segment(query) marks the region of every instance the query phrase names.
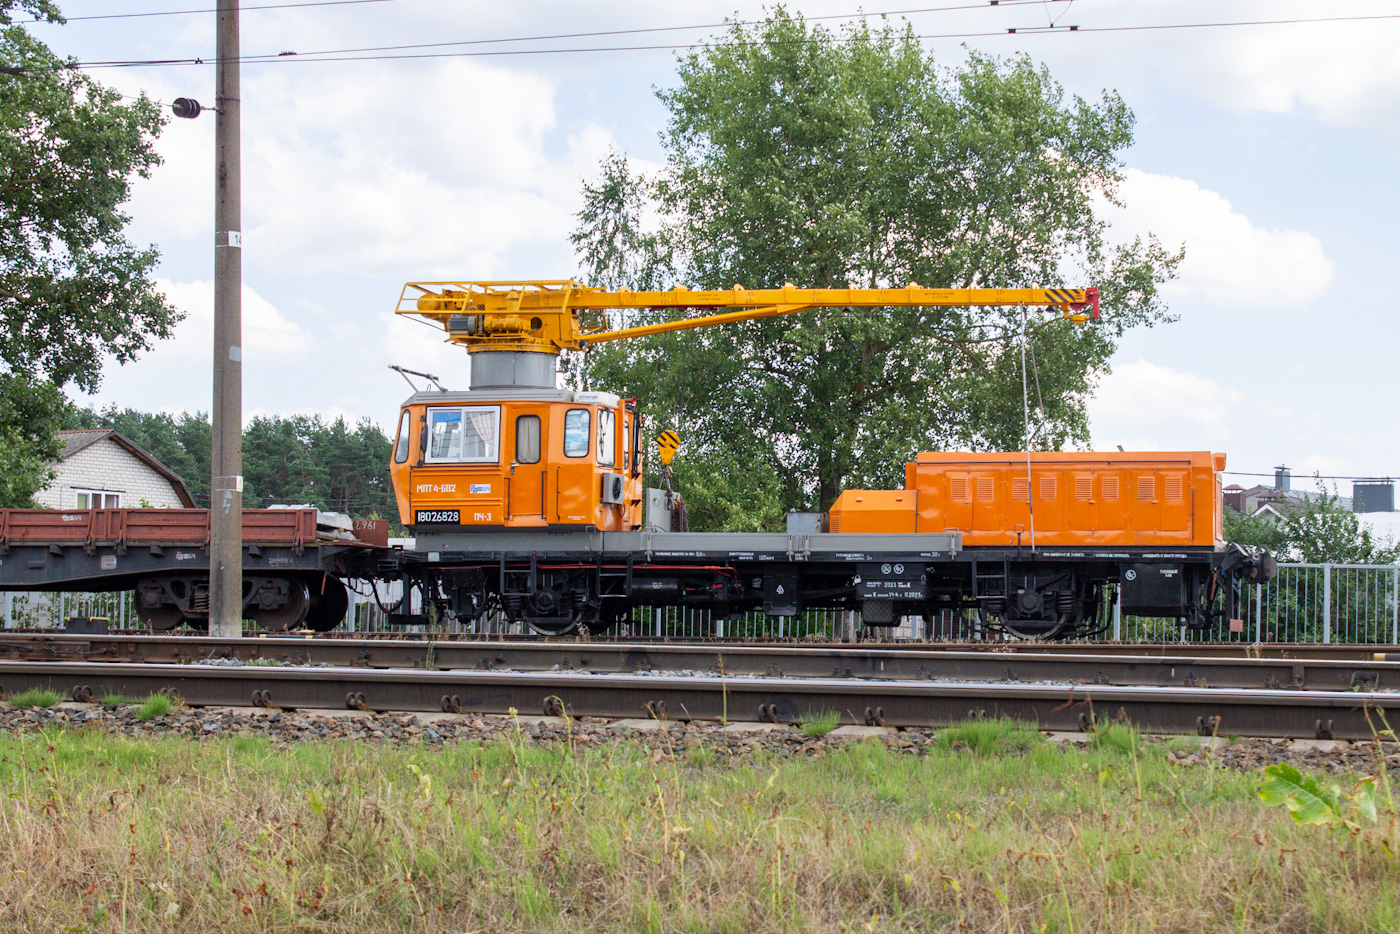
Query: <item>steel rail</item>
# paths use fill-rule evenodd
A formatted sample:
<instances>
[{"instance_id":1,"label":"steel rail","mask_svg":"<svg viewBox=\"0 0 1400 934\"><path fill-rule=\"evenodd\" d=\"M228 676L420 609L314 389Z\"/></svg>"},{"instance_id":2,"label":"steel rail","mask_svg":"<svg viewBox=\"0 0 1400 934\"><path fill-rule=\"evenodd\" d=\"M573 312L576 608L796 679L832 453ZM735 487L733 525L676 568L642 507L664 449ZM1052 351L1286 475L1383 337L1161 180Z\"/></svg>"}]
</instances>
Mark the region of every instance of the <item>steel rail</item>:
<instances>
[{"instance_id":1,"label":"steel rail","mask_svg":"<svg viewBox=\"0 0 1400 934\"><path fill-rule=\"evenodd\" d=\"M416 631L387 631L367 633L335 632L310 634L258 632L247 633L245 639L291 639L314 638L318 640L410 644L432 642L440 646L451 644L531 645L672 645L822 648L858 647L917 650L929 652L963 652L1061 654L1082 654L1102 656L1155 656L1179 658L1211 657L1357 661L1400 661L1400 644L1374 643L1288 643L1098 642L1052 642L1030 641L994 642L928 642L873 639L855 642L835 640L653 637L642 635L623 637L595 636L585 642L575 637L544 636L533 634L424 633ZM0 648L28 639L101 638L81 633L72 634L60 629L0 629ZM201 639L208 644L217 641L188 631L179 632L130 629L110 631L108 638L132 638L136 637Z\"/></svg>"},{"instance_id":2,"label":"steel rail","mask_svg":"<svg viewBox=\"0 0 1400 934\"><path fill-rule=\"evenodd\" d=\"M1005 716L1036 722L1044 730L1075 730L1104 720L1123 720L1150 732L1211 732L1221 735L1369 739L1388 723L1400 724L1400 694L1324 691L1244 690L1127 686L1056 686L977 682L939 682L830 679L684 677L540 672L458 672L340 668L293 668L0 661L0 690L9 695L32 688L49 688L79 699L99 699L105 695L140 696L160 691L174 692L193 706L250 705L273 708L348 708L375 710L543 714L722 721L761 720L795 723L819 711L837 711L845 723L881 723L891 726L938 726L972 717Z\"/></svg>"},{"instance_id":3,"label":"steel rail","mask_svg":"<svg viewBox=\"0 0 1400 934\"><path fill-rule=\"evenodd\" d=\"M167 635L146 636L0 636L0 658L42 661L181 663L210 659L269 660L288 664L449 670L584 671L589 672L692 671L788 677L867 678L907 680L1050 681L1127 685L1310 690L1400 689L1400 655L1393 661L1354 661L1208 657L1118 656L1021 651L1005 653L929 650L921 646L829 645L776 645L542 642L435 642L276 637L236 640Z\"/></svg>"}]
</instances>

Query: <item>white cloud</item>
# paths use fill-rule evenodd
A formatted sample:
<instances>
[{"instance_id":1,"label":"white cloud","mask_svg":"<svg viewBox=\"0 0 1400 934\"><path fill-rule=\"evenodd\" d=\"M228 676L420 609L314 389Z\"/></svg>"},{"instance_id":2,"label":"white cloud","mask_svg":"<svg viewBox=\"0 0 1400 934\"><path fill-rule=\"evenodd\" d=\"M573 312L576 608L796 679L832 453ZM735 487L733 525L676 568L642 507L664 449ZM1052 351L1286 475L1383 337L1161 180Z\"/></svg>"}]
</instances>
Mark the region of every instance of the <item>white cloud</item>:
<instances>
[{"instance_id":1,"label":"white cloud","mask_svg":"<svg viewBox=\"0 0 1400 934\"><path fill-rule=\"evenodd\" d=\"M1271 308L1304 305L1322 293L1333 278L1333 265L1316 236L1300 230L1262 228L1234 209L1226 198L1187 179L1128 169L1118 195L1124 207L1102 204L1102 216L1110 222L1114 238L1125 240L1151 233L1172 249L1184 242L1187 254L1176 279L1166 287L1176 297L1198 297L1225 308Z\"/></svg>"},{"instance_id":2,"label":"white cloud","mask_svg":"<svg viewBox=\"0 0 1400 934\"><path fill-rule=\"evenodd\" d=\"M245 283L242 289L242 322L244 359L295 361L306 356L312 345L311 337L301 326L285 317L279 309ZM180 324L172 341L161 344L145 359L150 362L163 353L176 352L186 358L200 346L206 361L212 354L213 328L213 284L207 281L180 282L158 281L158 286L174 306L186 312L186 318Z\"/></svg>"},{"instance_id":3,"label":"white cloud","mask_svg":"<svg viewBox=\"0 0 1400 934\"><path fill-rule=\"evenodd\" d=\"M1145 4L1138 0L1098 0L1093 4L1073 5L1060 18L1061 24L1078 24L1083 40L1057 48L1031 47L1032 53L1049 61L1055 74L1082 80L1085 87L1116 86L1131 101L1168 91L1233 111L1290 114L1305 112L1329 125L1356 127L1394 137L1400 106L1400 47L1395 40L1400 20L1348 21L1093 33L1093 28L1166 24L1275 21L1396 14L1395 4L1386 0L1350 0L1321 4L1309 0L1175 0L1169 5Z\"/></svg>"},{"instance_id":4,"label":"white cloud","mask_svg":"<svg viewBox=\"0 0 1400 934\"><path fill-rule=\"evenodd\" d=\"M1199 450L1205 447L1220 448L1230 436L1231 407L1245 400L1244 395L1208 378L1141 360L1119 365L1103 378L1087 407L1095 449L1112 451L1119 444L1126 450Z\"/></svg>"}]
</instances>

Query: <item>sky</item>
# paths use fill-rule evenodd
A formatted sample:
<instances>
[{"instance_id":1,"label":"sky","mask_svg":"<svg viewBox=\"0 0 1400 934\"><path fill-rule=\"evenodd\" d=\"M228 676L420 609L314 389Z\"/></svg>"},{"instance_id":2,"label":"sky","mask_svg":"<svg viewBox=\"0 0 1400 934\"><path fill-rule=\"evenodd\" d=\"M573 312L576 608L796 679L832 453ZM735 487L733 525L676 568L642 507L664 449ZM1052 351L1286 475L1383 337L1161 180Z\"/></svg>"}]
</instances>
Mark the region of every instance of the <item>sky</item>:
<instances>
[{"instance_id":1,"label":"sky","mask_svg":"<svg viewBox=\"0 0 1400 934\"><path fill-rule=\"evenodd\" d=\"M1400 3L1375 0L1047 0L990 4L967 0L886 0L809 0L788 8L836 29L859 13L908 21L940 63L955 67L971 49L1000 56L1024 54L1045 65L1068 92L1092 100L1116 90L1137 115L1135 143L1123 154L1122 206L1102 205L1114 239L1150 233L1188 251L1179 277L1165 291L1176 322L1125 336L1089 407L1095 449L1225 451L1232 481L1249 486L1281 463L1302 476L1400 476L1400 431L1394 430L1397 333L1392 310L1400 141ZM391 314L404 282L415 279L555 279L579 274L570 243L582 185L611 147L646 166L659 164L666 113L654 91L674 86L680 48L722 33L724 20L761 18L762 4L727 0L678 3L437 0L380 0L258 9L292 0L243 0L242 51L276 57L243 66L244 415L305 413L373 419L389 431L408 389L390 364L436 373L450 388L467 385L465 356L430 329ZM208 411L211 393L214 117L171 121L157 144L165 163L137 185L130 206L132 240L158 246L163 291L187 316L172 338L126 367L108 366L99 393L78 401L150 410ZM88 62L214 57L214 0L59 0L69 24L28 27L57 52ZM94 68L92 75L124 93L213 102L213 65ZM407 57L318 63L311 52L461 42L375 54ZM1207 27L1194 24L1373 16L1349 21ZM77 17L205 9L202 13L106 19ZM622 30L668 30L498 42Z\"/></svg>"}]
</instances>

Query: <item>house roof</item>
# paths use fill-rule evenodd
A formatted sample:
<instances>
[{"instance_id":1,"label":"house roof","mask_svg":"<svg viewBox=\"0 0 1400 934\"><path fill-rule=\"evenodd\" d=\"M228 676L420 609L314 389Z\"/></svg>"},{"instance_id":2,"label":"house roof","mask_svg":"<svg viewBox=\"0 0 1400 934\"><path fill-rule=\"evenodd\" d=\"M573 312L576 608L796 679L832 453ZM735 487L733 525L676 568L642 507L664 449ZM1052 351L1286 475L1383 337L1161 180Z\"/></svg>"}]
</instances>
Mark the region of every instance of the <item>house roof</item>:
<instances>
[{"instance_id":1,"label":"house roof","mask_svg":"<svg viewBox=\"0 0 1400 934\"><path fill-rule=\"evenodd\" d=\"M64 446L59 458L64 461L102 439L110 439L147 465L170 482L184 508L193 508L195 503L184 480L177 474L128 438L113 429L89 429L85 430L64 430L57 433Z\"/></svg>"}]
</instances>

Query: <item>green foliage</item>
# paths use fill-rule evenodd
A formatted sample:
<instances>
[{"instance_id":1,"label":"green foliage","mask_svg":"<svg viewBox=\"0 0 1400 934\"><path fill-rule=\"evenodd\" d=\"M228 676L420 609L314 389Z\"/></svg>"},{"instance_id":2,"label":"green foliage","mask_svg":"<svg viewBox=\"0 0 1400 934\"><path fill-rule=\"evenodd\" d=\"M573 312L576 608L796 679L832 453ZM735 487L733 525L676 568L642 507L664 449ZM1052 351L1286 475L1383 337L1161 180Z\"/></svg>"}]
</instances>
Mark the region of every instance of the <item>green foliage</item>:
<instances>
[{"instance_id":1,"label":"green foliage","mask_svg":"<svg viewBox=\"0 0 1400 934\"><path fill-rule=\"evenodd\" d=\"M0 478L0 506L26 506L51 477L46 464L58 453L53 432L68 406L60 390L70 382L89 392L99 385L104 360L128 363L157 339L168 337L179 317L150 280L158 258L155 249L135 247L123 234L129 218L122 210L135 176L146 177L160 161L153 144L164 122L158 105L143 95L131 103L55 56L21 26L11 25L16 15L61 23L57 7L47 0L0 0L0 65L11 71L0 75Z\"/></svg>"},{"instance_id":2,"label":"green foliage","mask_svg":"<svg viewBox=\"0 0 1400 934\"><path fill-rule=\"evenodd\" d=\"M341 418L328 422L317 416L298 415L287 417L257 417L248 424L243 435L244 502L249 508L274 504L310 503L319 507L360 516L397 516L388 475L391 442L377 425L367 419L351 425ZM115 428L183 477L199 505L209 503L211 426L206 415L153 413L113 408L76 410L68 415L63 428Z\"/></svg>"},{"instance_id":3,"label":"green foliage","mask_svg":"<svg viewBox=\"0 0 1400 934\"><path fill-rule=\"evenodd\" d=\"M991 756L1025 752L1046 742L1034 723L1003 717L993 717L968 720L939 731L936 740L938 747L945 750L965 748L978 755Z\"/></svg>"},{"instance_id":4,"label":"green foliage","mask_svg":"<svg viewBox=\"0 0 1400 934\"><path fill-rule=\"evenodd\" d=\"M126 105L117 92L101 87L85 73L70 68L21 27L0 30L0 64L26 69L27 75L0 76L0 322L0 360L10 371L42 375L61 387L71 381L87 391L98 387L102 363L109 355L119 363L130 362L156 338L168 337L180 316L155 289L150 277L158 258L155 249L138 249L123 236L129 218L121 211L135 176L146 177L160 161L153 144L164 122L159 105L143 96Z\"/></svg>"},{"instance_id":5,"label":"green foliage","mask_svg":"<svg viewBox=\"0 0 1400 934\"><path fill-rule=\"evenodd\" d=\"M1121 151L1131 143L1133 117L1117 95L1068 100L1049 74L1023 58L1001 61L974 54L959 70L940 70L911 33L859 25L837 36L778 8L759 26L734 25L727 37L682 61L677 87L659 93L671 116L664 138L667 166L654 177L634 177L623 157L609 156L597 181L587 183L574 241L588 279L616 287L766 287L791 282L808 286L1012 286L1093 283L1103 290L1104 319L1089 328L1037 317L1027 328L1027 345L1039 382L1033 448L1088 441L1084 403L1124 330L1167 319L1157 290L1182 258L1152 241L1112 249L1093 210L1095 197L1113 198ZM920 449L1017 449L1025 443L1021 399L1020 317L1014 310L916 309L828 310L604 345L572 365L570 379L639 396L655 427L674 427L686 438L689 479L709 499L691 524L698 528L731 528L739 518L727 503L761 502L773 529L788 509L826 508L843 487L899 485L904 462ZM662 313L641 312L628 323L646 323Z\"/></svg>"},{"instance_id":6,"label":"green foliage","mask_svg":"<svg viewBox=\"0 0 1400 934\"><path fill-rule=\"evenodd\" d=\"M0 508L21 508L33 506L32 495L50 482L54 473L48 464L56 459L61 448L57 433L70 406L65 396L49 381L11 372L0 374Z\"/></svg>"},{"instance_id":7,"label":"green foliage","mask_svg":"<svg viewBox=\"0 0 1400 934\"><path fill-rule=\"evenodd\" d=\"M1090 733L1089 742L1093 747L1125 754L1134 754L1139 750L1141 739L1139 731L1130 724L1109 722L1100 724Z\"/></svg>"},{"instance_id":8,"label":"green foliage","mask_svg":"<svg viewBox=\"0 0 1400 934\"><path fill-rule=\"evenodd\" d=\"M801 719L801 730L806 737L819 738L827 735L837 728L840 722L840 712L833 710L821 710L817 711L810 711Z\"/></svg>"},{"instance_id":9,"label":"green foliage","mask_svg":"<svg viewBox=\"0 0 1400 934\"><path fill-rule=\"evenodd\" d=\"M1314 777L1304 776L1294 767L1284 762L1267 766L1258 794L1266 806L1285 806L1296 823L1304 825L1314 824L1339 826L1352 831L1360 829L1360 818L1374 824L1377 819L1375 776L1368 776L1358 781L1354 791L1344 794L1336 784L1325 786Z\"/></svg>"},{"instance_id":10,"label":"green foliage","mask_svg":"<svg viewBox=\"0 0 1400 934\"><path fill-rule=\"evenodd\" d=\"M134 699L127 695L119 693L111 693L102 695L99 702L105 706L114 706L125 705L135 703Z\"/></svg>"},{"instance_id":11,"label":"green foliage","mask_svg":"<svg viewBox=\"0 0 1400 934\"><path fill-rule=\"evenodd\" d=\"M1247 517L1232 508L1225 511L1225 536L1228 541L1249 547L1267 549L1281 560L1310 563L1390 564L1400 560L1400 544L1377 535L1363 523L1357 514L1342 504L1335 487L1323 487L1320 493L1302 495L1296 506L1286 505L1279 508L1283 518L1277 519L1266 512Z\"/></svg>"},{"instance_id":12,"label":"green foliage","mask_svg":"<svg viewBox=\"0 0 1400 934\"><path fill-rule=\"evenodd\" d=\"M11 705L16 708L49 708L60 702L62 698L58 692L48 689L35 688L21 692L10 699Z\"/></svg>"},{"instance_id":13,"label":"green foliage","mask_svg":"<svg viewBox=\"0 0 1400 934\"><path fill-rule=\"evenodd\" d=\"M141 704L135 714L137 721L148 722L157 717L167 715L178 705L178 701L164 694L151 694Z\"/></svg>"}]
</instances>

